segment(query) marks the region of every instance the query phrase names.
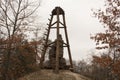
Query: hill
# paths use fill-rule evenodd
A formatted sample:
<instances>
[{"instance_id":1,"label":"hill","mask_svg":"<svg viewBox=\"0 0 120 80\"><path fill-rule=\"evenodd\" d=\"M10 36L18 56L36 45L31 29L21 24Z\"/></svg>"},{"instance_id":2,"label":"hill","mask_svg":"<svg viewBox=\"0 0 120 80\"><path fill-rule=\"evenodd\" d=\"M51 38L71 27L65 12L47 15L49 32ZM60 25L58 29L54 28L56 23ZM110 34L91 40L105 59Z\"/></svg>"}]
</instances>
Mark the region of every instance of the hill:
<instances>
[{"instance_id":1,"label":"hill","mask_svg":"<svg viewBox=\"0 0 120 80\"><path fill-rule=\"evenodd\" d=\"M40 70L42 71L38 71L25 76L17 80L91 80L87 78L78 74L72 72L67 70L60 70L59 74L57 74L53 73L53 70Z\"/></svg>"}]
</instances>

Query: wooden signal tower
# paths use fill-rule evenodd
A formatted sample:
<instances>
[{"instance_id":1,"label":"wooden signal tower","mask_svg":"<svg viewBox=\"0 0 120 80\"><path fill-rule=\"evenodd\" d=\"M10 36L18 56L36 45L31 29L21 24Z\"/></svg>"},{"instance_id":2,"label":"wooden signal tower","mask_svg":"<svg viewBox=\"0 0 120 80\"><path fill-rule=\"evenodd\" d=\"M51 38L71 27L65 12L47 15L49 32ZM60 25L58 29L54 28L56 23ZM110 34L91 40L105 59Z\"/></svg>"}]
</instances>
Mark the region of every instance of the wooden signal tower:
<instances>
[{"instance_id":1,"label":"wooden signal tower","mask_svg":"<svg viewBox=\"0 0 120 80\"><path fill-rule=\"evenodd\" d=\"M60 43L59 40L60 29L64 29L65 36L66 40L66 43L63 44L66 45L62 47L67 47L69 58L70 64L70 68L73 69L72 59L71 54L69 42L68 37L66 25L65 18L65 14L62 8L58 7L55 7L55 9L53 9L51 17L52 18L48 20L51 22L49 22L46 36L44 47L40 62L40 67L42 67L45 55L47 48L51 45L49 44L48 43L50 32L51 29L56 29L56 41L57 39L56 44L56 55L55 68L55 72L58 73L59 71L59 52L60 54L59 49L60 49L59 47ZM60 18L61 16L59 15L62 15L63 20L62 18L63 21L61 23ZM54 22L53 23L53 18L56 17L56 21ZM56 25L54 28L53 25ZM63 27L60 26L61 24L62 26Z\"/></svg>"}]
</instances>

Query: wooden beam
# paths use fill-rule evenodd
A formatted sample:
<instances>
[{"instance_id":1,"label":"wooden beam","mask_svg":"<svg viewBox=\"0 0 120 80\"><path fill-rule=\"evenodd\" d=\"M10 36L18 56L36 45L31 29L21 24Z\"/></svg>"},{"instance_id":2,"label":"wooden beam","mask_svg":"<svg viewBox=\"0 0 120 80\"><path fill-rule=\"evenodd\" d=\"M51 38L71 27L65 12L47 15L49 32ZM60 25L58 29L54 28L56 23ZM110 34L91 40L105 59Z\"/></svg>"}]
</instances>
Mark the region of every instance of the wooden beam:
<instances>
[{"instance_id":1,"label":"wooden beam","mask_svg":"<svg viewBox=\"0 0 120 80\"><path fill-rule=\"evenodd\" d=\"M51 27L51 29L56 29L57 27ZM65 28L63 27L58 27L60 28Z\"/></svg>"},{"instance_id":2,"label":"wooden beam","mask_svg":"<svg viewBox=\"0 0 120 80\"><path fill-rule=\"evenodd\" d=\"M59 73L59 8L57 8L57 31L56 36L57 34L57 41L56 48L57 46L56 51L56 62L55 69L55 73Z\"/></svg>"},{"instance_id":3,"label":"wooden beam","mask_svg":"<svg viewBox=\"0 0 120 80\"><path fill-rule=\"evenodd\" d=\"M47 45L49 37L50 31L51 26L50 26L52 22L53 18L53 17L52 15L49 23L49 25L47 35L47 37L45 41L44 50L42 54L41 55L40 64L40 68L43 68L43 63L45 55L47 49Z\"/></svg>"},{"instance_id":4,"label":"wooden beam","mask_svg":"<svg viewBox=\"0 0 120 80\"><path fill-rule=\"evenodd\" d=\"M63 21L65 29L64 28L66 39L67 44L69 45L69 43L67 31L65 19L65 15L63 15ZM72 57L71 56L70 46L67 47L68 51L69 57L71 69L73 69Z\"/></svg>"}]
</instances>

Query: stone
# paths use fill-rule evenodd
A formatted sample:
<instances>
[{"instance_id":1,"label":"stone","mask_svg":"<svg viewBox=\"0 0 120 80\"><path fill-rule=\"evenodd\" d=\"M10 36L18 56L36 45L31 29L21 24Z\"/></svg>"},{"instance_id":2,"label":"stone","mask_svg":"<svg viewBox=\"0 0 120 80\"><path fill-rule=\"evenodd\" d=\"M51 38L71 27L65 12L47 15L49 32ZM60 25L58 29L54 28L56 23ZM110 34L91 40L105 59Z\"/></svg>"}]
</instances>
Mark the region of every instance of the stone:
<instances>
[{"instance_id":1,"label":"stone","mask_svg":"<svg viewBox=\"0 0 120 80\"><path fill-rule=\"evenodd\" d=\"M50 64L44 67L49 68L55 69L56 61L56 49L57 45L55 44L57 44L57 40L55 40L51 46L51 49L49 51L49 61L48 60L47 64ZM62 40L62 36L60 34L58 39L59 41L59 69L66 69L66 61L64 57L63 59L63 51L64 53L63 47L64 41ZM47 66L48 66L49 67L47 67ZM48 62L49 62L49 63L48 63Z\"/></svg>"}]
</instances>

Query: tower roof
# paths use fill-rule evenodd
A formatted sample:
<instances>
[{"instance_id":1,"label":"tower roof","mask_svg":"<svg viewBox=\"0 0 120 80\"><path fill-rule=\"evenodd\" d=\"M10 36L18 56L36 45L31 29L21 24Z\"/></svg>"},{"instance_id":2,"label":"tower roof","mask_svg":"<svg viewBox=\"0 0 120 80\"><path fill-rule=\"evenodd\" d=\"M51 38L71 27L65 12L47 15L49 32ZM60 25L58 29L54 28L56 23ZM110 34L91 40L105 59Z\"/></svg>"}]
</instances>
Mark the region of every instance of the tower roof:
<instances>
[{"instance_id":1,"label":"tower roof","mask_svg":"<svg viewBox=\"0 0 120 80\"><path fill-rule=\"evenodd\" d=\"M60 7L55 7L55 9L53 9L52 14L53 15L57 15L57 8L59 11L59 15L63 14L64 16L64 12L62 8Z\"/></svg>"}]
</instances>

